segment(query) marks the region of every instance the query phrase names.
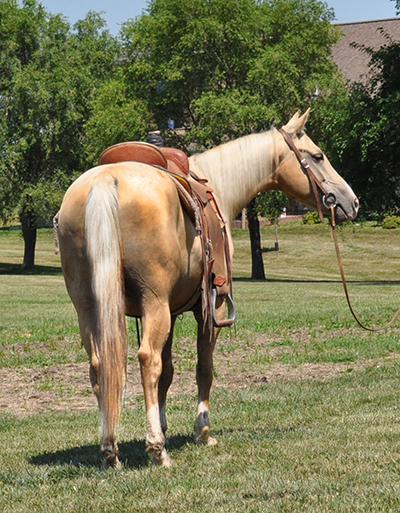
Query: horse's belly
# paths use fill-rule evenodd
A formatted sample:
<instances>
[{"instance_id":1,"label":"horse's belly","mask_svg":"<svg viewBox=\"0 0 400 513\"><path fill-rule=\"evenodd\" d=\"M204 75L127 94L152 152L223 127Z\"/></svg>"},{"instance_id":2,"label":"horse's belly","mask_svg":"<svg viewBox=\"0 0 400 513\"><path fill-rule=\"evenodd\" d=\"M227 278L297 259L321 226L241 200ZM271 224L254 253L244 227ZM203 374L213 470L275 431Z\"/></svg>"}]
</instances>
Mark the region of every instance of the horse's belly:
<instances>
[{"instance_id":1,"label":"horse's belly","mask_svg":"<svg viewBox=\"0 0 400 513\"><path fill-rule=\"evenodd\" d=\"M183 279L176 284L169 299L169 307L172 314L179 314L192 308L200 295L200 282L200 275L197 280ZM152 289L147 295L143 289L140 293L137 289L135 291L125 290L125 311L127 316L139 317L142 315L144 307L144 296L154 294L156 297L157 291Z\"/></svg>"},{"instance_id":2,"label":"horse's belly","mask_svg":"<svg viewBox=\"0 0 400 513\"><path fill-rule=\"evenodd\" d=\"M153 261L148 252L136 254L130 266L126 261L124 266L126 306L126 314L130 316L141 316L147 305L154 301L168 304L172 314L180 313L189 310L194 304L199 296L203 269L203 262L200 236L191 237L186 233L185 243L176 248L174 252L169 254L168 265L162 265L162 258L160 264L160 246L154 248L154 252L158 254L158 258ZM175 260L172 266L171 260Z\"/></svg>"}]
</instances>

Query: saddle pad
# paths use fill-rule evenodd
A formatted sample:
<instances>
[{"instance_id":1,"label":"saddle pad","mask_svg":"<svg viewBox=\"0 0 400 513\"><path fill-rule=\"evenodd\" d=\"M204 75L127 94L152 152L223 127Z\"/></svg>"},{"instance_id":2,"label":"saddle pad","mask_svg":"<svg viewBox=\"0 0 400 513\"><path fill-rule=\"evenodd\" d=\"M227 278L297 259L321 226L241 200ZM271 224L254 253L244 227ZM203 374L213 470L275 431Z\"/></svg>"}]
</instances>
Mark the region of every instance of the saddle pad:
<instances>
[{"instance_id":1,"label":"saddle pad","mask_svg":"<svg viewBox=\"0 0 400 513\"><path fill-rule=\"evenodd\" d=\"M167 168L167 160L162 151L157 147L151 144L142 142L129 141L113 145L102 152L99 158L99 165L130 161L142 162L147 164L159 166L163 168Z\"/></svg>"}]
</instances>

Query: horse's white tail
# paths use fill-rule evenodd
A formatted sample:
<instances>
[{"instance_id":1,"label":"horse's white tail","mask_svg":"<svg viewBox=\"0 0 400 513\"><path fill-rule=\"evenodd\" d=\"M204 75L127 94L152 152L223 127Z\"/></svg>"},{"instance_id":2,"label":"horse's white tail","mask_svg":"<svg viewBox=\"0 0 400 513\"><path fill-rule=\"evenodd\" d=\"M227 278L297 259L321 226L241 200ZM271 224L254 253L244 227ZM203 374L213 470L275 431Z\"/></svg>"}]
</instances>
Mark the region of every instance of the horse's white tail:
<instances>
[{"instance_id":1,"label":"horse's white tail","mask_svg":"<svg viewBox=\"0 0 400 513\"><path fill-rule=\"evenodd\" d=\"M95 301L94 310L96 314L97 324L94 329L92 366L97 378L98 396L102 426L102 437L101 450L106 460L108 455L111 461L117 452L114 435L121 409L126 370L126 338L121 241L118 210L118 194L117 185L113 177L108 175L98 177L93 184L86 201L85 212L85 250L89 260L92 283L92 290Z\"/></svg>"}]
</instances>

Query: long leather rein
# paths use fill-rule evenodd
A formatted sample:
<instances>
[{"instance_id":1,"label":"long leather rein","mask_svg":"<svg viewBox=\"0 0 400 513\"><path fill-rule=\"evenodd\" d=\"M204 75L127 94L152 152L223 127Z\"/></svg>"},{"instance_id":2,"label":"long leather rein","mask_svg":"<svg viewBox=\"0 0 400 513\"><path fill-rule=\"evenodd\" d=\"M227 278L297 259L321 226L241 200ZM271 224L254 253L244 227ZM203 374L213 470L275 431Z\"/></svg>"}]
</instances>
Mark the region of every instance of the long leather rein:
<instances>
[{"instance_id":1,"label":"long leather rein","mask_svg":"<svg viewBox=\"0 0 400 513\"><path fill-rule=\"evenodd\" d=\"M394 323L398 316L400 312L400 306L398 309L390 320L384 326L376 327L368 327L360 321L359 317L356 314L352 306L346 281L338 242L335 219L335 206L330 207L331 219L330 218L331 223L332 235L334 242L338 263L339 269L346 298L350 311L355 319L359 326L365 330L373 332L383 331L389 327Z\"/></svg>"},{"instance_id":2,"label":"long leather rein","mask_svg":"<svg viewBox=\"0 0 400 513\"><path fill-rule=\"evenodd\" d=\"M384 326L378 327L369 327L362 323L356 314L352 306L346 280L338 242L335 217L336 199L333 193L326 191L311 169L306 160L302 157L300 152L294 144L292 137L284 129L279 130L288 145L295 154L306 173L310 182L316 201L317 209L321 222L323 221L322 205L320 204L323 202L330 212L330 221L333 239L340 273L347 302L351 313L358 324L362 329L373 332L383 331L392 325L395 321L400 313L400 306L390 320ZM317 186L322 193L322 202L318 193Z\"/></svg>"}]
</instances>

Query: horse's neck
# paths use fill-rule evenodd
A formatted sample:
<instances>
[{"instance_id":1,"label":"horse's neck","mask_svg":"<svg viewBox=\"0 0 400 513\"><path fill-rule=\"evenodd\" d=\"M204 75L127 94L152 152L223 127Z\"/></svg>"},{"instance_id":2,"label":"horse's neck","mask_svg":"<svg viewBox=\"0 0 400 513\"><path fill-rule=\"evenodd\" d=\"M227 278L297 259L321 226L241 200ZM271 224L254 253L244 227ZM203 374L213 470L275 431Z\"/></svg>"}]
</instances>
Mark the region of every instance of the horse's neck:
<instances>
[{"instance_id":1,"label":"horse's neck","mask_svg":"<svg viewBox=\"0 0 400 513\"><path fill-rule=\"evenodd\" d=\"M276 137L276 130L272 129L268 132L246 136L203 153L194 155L190 159L190 167L198 176L209 180L221 209L230 221L261 191L266 189L271 185L277 164Z\"/></svg>"}]
</instances>

